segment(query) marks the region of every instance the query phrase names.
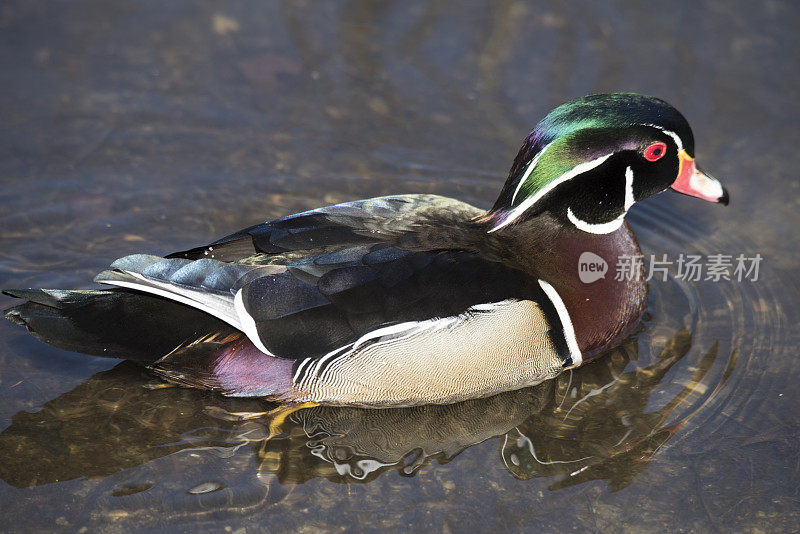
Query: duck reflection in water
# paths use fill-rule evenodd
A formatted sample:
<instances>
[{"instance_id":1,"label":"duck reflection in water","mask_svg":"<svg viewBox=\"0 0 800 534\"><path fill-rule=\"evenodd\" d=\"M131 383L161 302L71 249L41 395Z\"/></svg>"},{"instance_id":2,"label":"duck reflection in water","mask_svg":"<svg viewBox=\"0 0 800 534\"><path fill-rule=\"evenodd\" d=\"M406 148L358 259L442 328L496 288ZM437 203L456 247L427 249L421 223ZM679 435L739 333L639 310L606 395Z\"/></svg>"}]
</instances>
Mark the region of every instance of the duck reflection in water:
<instances>
[{"instance_id":1,"label":"duck reflection in water","mask_svg":"<svg viewBox=\"0 0 800 534\"><path fill-rule=\"evenodd\" d=\"M36 413L20 412L0 436L0 477L15 487L28 487L81 477L103 477L179 451L192 450L230 457L248 450L256 456L260 472L274 472L282 483L297 484L320 476L336 482L369 482L388 470L411 476L435 461L445 464L470 446L497 438L501 465L516 478L557 477L551 489L604 478L614 490L624 488L673 434L711 396L702 382L716 358L716 345L698 360L694 377L658 409L647 411L649 402L670 368L688 353L692 337L686 329L678 331L649 365L639 367L636 335L596 362L533 387L455 404L376 410L359 408L315 406L288 411L286 407L254 399L235 399L193 389L161 384L134 365L126 361L53 400Z\"/></svg>"}]
</instances>

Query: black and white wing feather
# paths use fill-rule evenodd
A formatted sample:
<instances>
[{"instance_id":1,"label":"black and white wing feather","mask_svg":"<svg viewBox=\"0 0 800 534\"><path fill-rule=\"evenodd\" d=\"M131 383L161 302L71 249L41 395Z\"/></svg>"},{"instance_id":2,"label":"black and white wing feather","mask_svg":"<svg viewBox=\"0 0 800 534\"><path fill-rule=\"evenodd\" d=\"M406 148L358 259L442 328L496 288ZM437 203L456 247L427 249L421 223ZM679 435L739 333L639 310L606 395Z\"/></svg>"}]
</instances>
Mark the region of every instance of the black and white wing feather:
<instances>
[{"instance_id":1,"label":"black and white wing feather","mask_svg":"<svg viewBox=\"0 0 800 534\"><path fill-rule=\"evenodd\" d=\"M292 361L292 381L299 399L345 404L390 405L443 402L496 393L511 384L517 388L549 378L580 359L563 305L542 281L502 263L454 246L459 240L457 225L426 237L414 232L431 207L451 206L456 217L463 218L471 213L468 205L440 197L412 195L375 199L325 208L259 225L233 235L209 247L164 258L142 255L123 257L96 278L98 282L155 294L209 313L245 333L255 346L267 355Z\"/></svg>"}]
</instances>

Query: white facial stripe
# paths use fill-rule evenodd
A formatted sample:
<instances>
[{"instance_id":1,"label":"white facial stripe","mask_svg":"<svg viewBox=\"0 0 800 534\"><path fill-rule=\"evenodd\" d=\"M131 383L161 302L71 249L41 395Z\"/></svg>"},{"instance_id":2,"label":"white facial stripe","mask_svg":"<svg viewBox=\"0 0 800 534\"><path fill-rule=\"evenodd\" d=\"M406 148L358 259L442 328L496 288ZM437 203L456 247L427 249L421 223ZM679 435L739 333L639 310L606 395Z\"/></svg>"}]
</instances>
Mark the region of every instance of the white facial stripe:
<instances>
[{"instance_id":1,"label":"white facial stripe","mask_svg":"<svg viewBox=\"0 0 800 534\"><path fill-rule=\"evenodd\" d=\"M572 362L574 368L582 364L582 354L578 345L573 325L568 312L559 294L550 284L543 280L539 279L538 282L540 286L546 294L556 309L560 319Z\"/></svg>"},{"instance_id":2,"label":"white facial stripe","mask_svg":"<svg viewBox=\"0 0 800 534\"><path fill-rule=\"evenodd\" d=\"M613 154L608 154L590 161L581 163L561 175L546 185L535 194L524 201L510 212L506 218L499 224L490 230L489 233L496 231L510 224L539 200L559 185L577 176L597 167L607 160Z\"/></svg>"},{"instance_id":3,"label":"white facial stripe","mask_svg":"<svg viewBox=\"0 0 800 534\"><path fill-rule=\"evenodd\" d=\"M679 151L683 149L683 144L681 138L674 132L666 129L658 125L654 124L641 124L644 126L652 127L660 130L672 138L675 142Z\"/></svg>"},{"instance_id":4,"label":"white facial stripe","mask_svg":"<svg viewBox=\"0 0 800 534\"><path fill-rule=\"evenodd\" d=\"M553 180L532 196L528 198L515 208L511 210L503 220L487 233L491 233L509 225L545 195L563 182L599 166L613 154L609 154L594 160L582 163ZM577 218L568 207L567 217L580 229L593 233L609 233L614 231L622 225L622 216L608 223L596 224L588 223ZM553 143L551 142L532 160L515 190L511 200L513 203L522 186L528 179L543 153ZM632 176L632 171L628 168L626 172L626 184L625 213L629 210L634 201L632 191ZM679 151L683 149L683 142L677 134L658 125L649 123L645 123L641 125L656 128L672 138L676 144ZM631 174L630 181L627 173ZM704 185L711 187L709 183ZM720 191L719 196L723 195Z\"/></svg>"},{"instance_id":5,"label":"white facial stripe","mask_svg":"<svg viewBox=\"0 0 800 534\"><path fill-rule=\"evenodd\" d=\"M529 165L520 181L515 190L512 196L511 203L513 203L522 186L527 180L530 176L533 170L537 164L539 160L544 153L554 142L551 142L546 145L534 158Z\"/></svg>"},{"instance_id":6,"label":"white facial stripe","mask_svg":"<svg viewBox=\"0 0 800 534\"><path fill-rule=\"evenodd\" d=\"M635 202L633 191L633 180L634 176L631 167L627 167L625 174L626 178L624 208L623 213L618 217L606 223L589 223L580 219L572 212L571 208L567 208L567 217L577 228L583 231L595 234L607 234L615 231L621 227L624 221L624 217Z\"/></svg>"}]
</instances>

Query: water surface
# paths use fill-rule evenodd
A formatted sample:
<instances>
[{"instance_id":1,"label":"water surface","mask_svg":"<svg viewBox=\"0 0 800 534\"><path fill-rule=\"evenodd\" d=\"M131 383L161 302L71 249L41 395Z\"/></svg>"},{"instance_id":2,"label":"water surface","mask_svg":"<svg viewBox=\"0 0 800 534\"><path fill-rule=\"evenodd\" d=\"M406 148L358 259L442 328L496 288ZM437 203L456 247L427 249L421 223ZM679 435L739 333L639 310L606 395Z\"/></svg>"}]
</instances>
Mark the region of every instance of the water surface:
<instances>
[{"instance_id":1,"label":"water surface","mask_svg":"<svg viewBox=\"0 0 800 534\"><path fill-rule=\"evenodd\" d=\"M667 193L634 207L629 216L646 254L763 255L758 281L652 281L647 319L634 335L597 362L534 388L452 406L380 411L318 407L289 413L276 405L165 386L129 363L68 353L42 345L9 322L0 325L0 510L9 528L124 531L132 528L200 530L485 530L794 530L800 519L800 390L797 226L800 158L796 146L800 105L797 98L800 9L790 2L682 2L668 9L626 2L309 2L289 3L143 2L82 2L62 3L6 2L0 12L0 117L0 280L3 287L85 288L115 258L133 252L166 253L202 244L255 222L326 204L392 193L436 193L490 206L523 137L548 110L567 99L594 92L629 90L661 96L683 111L695 130L698 161L730 189L733 204L726 208Z\"/></svg>"}]
</instances>

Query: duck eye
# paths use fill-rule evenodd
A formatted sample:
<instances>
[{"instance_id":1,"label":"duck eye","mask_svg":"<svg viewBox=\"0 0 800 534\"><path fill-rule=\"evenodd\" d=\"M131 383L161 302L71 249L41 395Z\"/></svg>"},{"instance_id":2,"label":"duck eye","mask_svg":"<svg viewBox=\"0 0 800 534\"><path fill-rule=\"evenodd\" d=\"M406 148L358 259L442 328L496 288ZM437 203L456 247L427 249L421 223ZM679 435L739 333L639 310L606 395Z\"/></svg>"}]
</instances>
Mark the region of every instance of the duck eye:
<instances>
[{"instance_id":1,"label":"duck eye","mask_svg":"<svg viewBox=\"0 0 800 534\"><path fill-rule=\"evenodd\" d=\"M667 150L666 144L662 142L655 142L647 147L643 152L643 155L646 160L653 162L658 160L663 157Z\"/></svg>"}]
</instances>

